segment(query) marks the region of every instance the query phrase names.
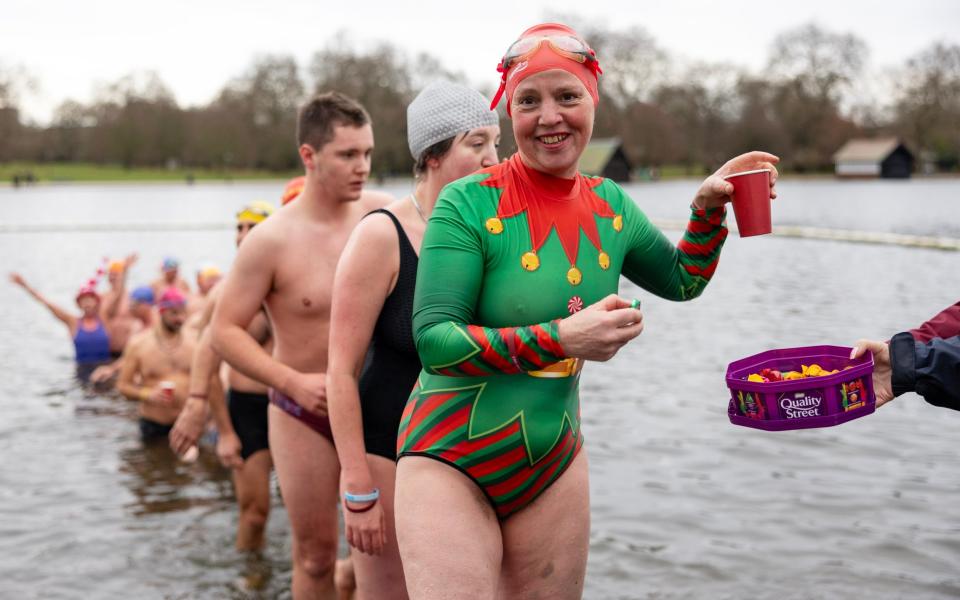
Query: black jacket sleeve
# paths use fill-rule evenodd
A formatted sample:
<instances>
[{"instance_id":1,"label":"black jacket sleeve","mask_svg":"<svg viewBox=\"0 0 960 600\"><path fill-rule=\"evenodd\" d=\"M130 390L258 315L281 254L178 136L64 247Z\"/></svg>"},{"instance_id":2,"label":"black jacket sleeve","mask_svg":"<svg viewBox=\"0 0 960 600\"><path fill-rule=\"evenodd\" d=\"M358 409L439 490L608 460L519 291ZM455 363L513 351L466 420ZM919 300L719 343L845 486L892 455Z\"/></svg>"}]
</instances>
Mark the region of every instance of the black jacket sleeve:
<instances>
[{"instance_id":1,"label":"black jacket sleeve","mask_svg":"<svg viewBox=\"0 0 960 600\"><path fill-rule=\"evenodd\" d=\"M895 396L912 390L933 405L960 410L960 335L946 339L936 338L927 342L917 342L909 332L902 332L893 337L889 345L892 370L892 388Z\"/></svg>"}]
</instances>

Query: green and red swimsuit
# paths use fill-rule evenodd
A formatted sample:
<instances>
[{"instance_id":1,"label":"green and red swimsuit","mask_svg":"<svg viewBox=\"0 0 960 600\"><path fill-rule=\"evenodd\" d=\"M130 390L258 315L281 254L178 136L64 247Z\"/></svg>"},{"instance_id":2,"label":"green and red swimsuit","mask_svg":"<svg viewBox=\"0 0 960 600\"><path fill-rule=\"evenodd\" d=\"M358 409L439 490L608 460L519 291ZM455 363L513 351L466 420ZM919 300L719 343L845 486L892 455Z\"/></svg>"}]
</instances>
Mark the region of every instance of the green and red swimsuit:
<instances>
[{"instance_id":1,"label":"green and red swimsuit","mask_svg":"<svg viewBox=\"0 0 960 600\"><path fill-rule=\"evenodd\" d=\"M424 367L403 414L398 437L398 456L426 456L448 463L473 479L487 495L501 520L530 503L563 473L581 448L578 384L582 361L567 357L558 336L559 320L617 291L621 274L650 292L671 300L689 300L699 295L712 277L727 233L724 209L692 211L687 230L677 248L656 228L614 181L580 175L569 181L528 169L516 154L510 160L450 184L441 192L422 245L414 305L414 337Z\"/></svg>"}]
</instances>

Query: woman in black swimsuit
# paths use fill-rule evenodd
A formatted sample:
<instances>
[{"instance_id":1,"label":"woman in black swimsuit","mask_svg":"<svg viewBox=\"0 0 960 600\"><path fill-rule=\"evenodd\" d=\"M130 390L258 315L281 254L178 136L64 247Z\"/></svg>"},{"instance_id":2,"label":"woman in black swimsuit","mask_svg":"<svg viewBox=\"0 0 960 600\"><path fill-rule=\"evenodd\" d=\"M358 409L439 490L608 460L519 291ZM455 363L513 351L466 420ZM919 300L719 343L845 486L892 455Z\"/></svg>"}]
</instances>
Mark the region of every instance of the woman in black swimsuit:
<instances>
[{"instance_id":1,"label":"woman in black swimsuit","mask_svg":"<svg viewBox=\"0 0 960 600\"><path fill-rule=\"evenodd\" d=\"M347 541L361 553L353 553L360 597L393 597L406 588L394 531L393 504L397 432L401 415L421 367L412 336L412 310L419 249L428 218L440 191L447 183L497 163L498 116L478 92L457 84L439 82L426 87L408 107L408 140L415 162L416 183L412 194L370 215L356 227L341 256L334 284L331 318L329 368L327 374L328 410L341 466L341 493Z\"/></svg>"}]
</instances>

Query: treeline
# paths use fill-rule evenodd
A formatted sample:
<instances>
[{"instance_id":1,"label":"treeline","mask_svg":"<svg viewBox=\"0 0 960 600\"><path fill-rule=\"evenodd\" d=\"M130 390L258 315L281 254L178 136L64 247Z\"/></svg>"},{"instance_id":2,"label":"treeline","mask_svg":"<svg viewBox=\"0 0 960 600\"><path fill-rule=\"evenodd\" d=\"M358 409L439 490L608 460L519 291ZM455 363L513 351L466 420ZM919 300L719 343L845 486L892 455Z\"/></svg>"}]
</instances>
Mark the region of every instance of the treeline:
<instances>
[{"instance_id":1,"label":"treeline","mask_svg":"<svg viewBox=\"0 0 960 600\"><path fill-rule=\"evenodd\" d=\"M861 39L810 24L779 34L768 51L767 67L759 74L728 64L708 63L686 64L671 56L642 28L615 29L563 16L559 18L576 25L598 52L604 72L594 137L619 136L634 164L646 166L683 165L691 169L712 168L729 156L760 147L782 155L785 167L795 171L830 170L832 154L847 140L856 136L895 135L944 170L956 169L960 158L960 46L935 43L878 78L866 71L868 49ZM428 81L442 76L465 82L463 74L449 71L437 58L423 54L411 56L389 43L359 50L343 34L316 53L304 68L289 56L258 56L245 72L227 82L209 105L188 108L179 106L171 90L155 75L128 76L101 89L89 104L68 100L58 107L50 125L41 127L23 123L18 109L29 80L21 71L0 70L0 161L81 162L122 165L287 171L299 168L294 139L296 109L306 98L320 91L339 90L363 101L374 119L377 147L373 169L380 174L409 174L412 163L406 144L405 106ZM502 155L514 150L508 122L504 120ZM495 89L496 75L491 67L490 84L479 88L489 96Z\"/></svg>"}]
</instances>

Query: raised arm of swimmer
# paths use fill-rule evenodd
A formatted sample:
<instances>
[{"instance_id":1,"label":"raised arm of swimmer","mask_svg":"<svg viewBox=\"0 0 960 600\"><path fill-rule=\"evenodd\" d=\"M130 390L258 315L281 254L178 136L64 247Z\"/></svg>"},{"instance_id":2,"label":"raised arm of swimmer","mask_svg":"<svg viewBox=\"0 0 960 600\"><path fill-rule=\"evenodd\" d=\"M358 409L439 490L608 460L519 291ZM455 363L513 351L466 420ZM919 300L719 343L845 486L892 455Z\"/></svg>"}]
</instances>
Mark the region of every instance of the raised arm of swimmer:
<instances>
[{"instance_id":1,"label":"raised arm of swimmer","mask_svg":"<svg viewBox=\"0 0 960 600\"><path fill-rule=\"evenodd\" d=\"M123 265L123 271L120 277L118 286L114 294L111 295L110 300L104 307L103 317L108 320L116 317L126 296L126 281L129 270L137 260L137 253L132 253L125 258Z\"/></svg>"},{"instance_id":2,"label":"raised arm of swimmer","mask_svg":"<svg viewBox=\"0 0 960 600\"><path fill-rule=\"evenodd\" d=\"M46 307L55 317L66 325L70 330L71 334L75 333L77 326L77 318L60 306L49 300L28 284L20 274L11 272L10 277L11 282L21 287L35 299Z\"/></svg>"},{"instance_id":3,"label":"raised arm of swimmer","mask_svg":"<svg viewBox=\"0 0 960 600\"><path fill-rule=\"evenodd\" d=\"M270 237L272 233L259 229L251 232L239 249L234 263L226 279L222 284L224 297L230 298L230 302L218 302L211 325L213 349L238 371L289 396L306 409L322 415L326 414L325 374L302 373L274 359L248 332L247 328L254 317L261 309L274 284L274 272L259 263L263 256L270 256L278 253L283 240Z\"/></svg>"}]
</instances>

